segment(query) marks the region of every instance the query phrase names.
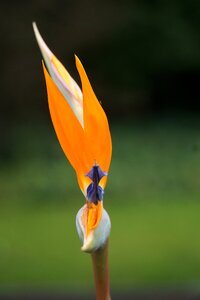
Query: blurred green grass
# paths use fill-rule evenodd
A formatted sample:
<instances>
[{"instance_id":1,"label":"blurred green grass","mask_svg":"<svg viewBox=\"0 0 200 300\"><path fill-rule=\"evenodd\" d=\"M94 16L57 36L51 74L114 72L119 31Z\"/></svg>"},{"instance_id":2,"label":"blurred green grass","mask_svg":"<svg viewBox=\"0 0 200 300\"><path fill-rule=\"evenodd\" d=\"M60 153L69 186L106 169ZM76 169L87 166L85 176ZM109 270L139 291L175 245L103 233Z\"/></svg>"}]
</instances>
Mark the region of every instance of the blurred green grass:
<instances>
[{"instance_id":1,"label":"blurred green grass","mask_svg":"<svg viewBox=\"0 0 200 300\"><path fill-rule=\"evenodd\" d=\"M105 195L104 205L111 217L112 227L110 246L110 266L112 287L118 289L150 286L155 285L194 284L200 280L200 241L199 236L200 220L199 216L200 206L199 198L200 194L200 123L199 118L193 118L171 118L140 122L127 122L123 124L115 124L111 126L113 138L113 159ZM78 188L73 170L66 161L51 127L39 126L38 127L24 126L16 128L12 138L13 156L11 160L5 163L1 163L0 176L0 192L1 196L0 207L0 289L17 288L60 288L73 290L80 288L86 290L93 288L90 260L89 255L80 252L80 243L77 236L75 226L75 217L78 210L84 202L84 198Z\"/></svg>"}]
</instances>

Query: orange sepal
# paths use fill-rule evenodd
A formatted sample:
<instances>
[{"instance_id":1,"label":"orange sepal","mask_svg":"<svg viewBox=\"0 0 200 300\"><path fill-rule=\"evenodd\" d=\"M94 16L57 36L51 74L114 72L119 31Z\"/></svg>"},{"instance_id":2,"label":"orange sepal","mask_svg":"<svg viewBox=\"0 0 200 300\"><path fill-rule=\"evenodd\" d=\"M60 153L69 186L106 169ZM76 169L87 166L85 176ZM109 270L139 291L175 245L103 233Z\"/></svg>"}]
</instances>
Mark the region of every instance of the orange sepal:
<instances>
[{"instance_id":1,"label":"orange sepal","mask_svg":"<svg viewBox=\"0 0 200 300\"><path fill-rule=\"evenodd\" d=\"M93 163L93 160L89 146L86 141L84 131L74 113L66 100L61 93L56 85L51 78L43 63L43 68L46 82L48 97L49 108L52 121L55 130L59 141L62 148L66 156L73 167L77 173L78 181L80 188L84 192L87 185L86 183L89 179L83 175L87 173Z\"/></svg>"},{"instance_id":2,"label":"orange sepal","mask_svg":"<svg viewBox=\"0 0 200 300\"><path fill-rule=\"evenodd\" d=\"M101 105L95 95L92 88L86 73L80 61L77 56L75 56L76 60L76 66L80 76L82 84L83 102L84 124L84 128L85 134L87 138L90 142L90 146L93 157L96 162L101 168L104 171L108 172L110 164L112 151L112 146L110 132L108 123L106 115ZM103 178L102 186L103 184L104 188L106 183L107 178Z\"/></svg>"}]
</instances>

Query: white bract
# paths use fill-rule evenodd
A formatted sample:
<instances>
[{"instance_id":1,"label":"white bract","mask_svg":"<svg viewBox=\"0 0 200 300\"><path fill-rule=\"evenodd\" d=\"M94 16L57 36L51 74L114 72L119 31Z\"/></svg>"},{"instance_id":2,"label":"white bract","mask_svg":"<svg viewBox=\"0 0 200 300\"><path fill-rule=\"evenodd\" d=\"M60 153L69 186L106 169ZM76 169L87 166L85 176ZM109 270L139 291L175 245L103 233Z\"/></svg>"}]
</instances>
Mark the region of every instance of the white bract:
<instances>
[{"instance_id":1,"label":"white bract","mask_svg":"<svg viewBox=\"0 0 200 300\"><path fill-rule=\"evenodd\" d=\"M79 238L83 244L81 248L82 251L91 253L104 246L109 236L111 228L111 224L109 216L105 209L103 207L102 213L102 217L98 225L95 229L90 232L88 236L86 236L86 231L84 226L82 222L82 218L84 211L87 207L86 203L78 212L76 218L76 226Z\"/></svg>"}]
</instances>

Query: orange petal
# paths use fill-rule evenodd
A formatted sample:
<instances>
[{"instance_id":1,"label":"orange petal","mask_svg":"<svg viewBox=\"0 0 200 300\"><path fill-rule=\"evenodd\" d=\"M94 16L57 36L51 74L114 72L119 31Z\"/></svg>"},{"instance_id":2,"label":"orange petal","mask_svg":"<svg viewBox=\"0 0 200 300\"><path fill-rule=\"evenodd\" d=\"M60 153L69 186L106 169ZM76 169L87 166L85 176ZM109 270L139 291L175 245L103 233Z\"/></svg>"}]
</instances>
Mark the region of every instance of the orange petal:
<instances>
[{"instance_id":1,"label":"orange petal","mask_svg":"<svg viewBox=\"0 0 200 300\"><path fill-rule=\"evenodd\" d=\"M102 201L98 201L98 204L96 205L93 203L87 203L87 207L84 210L82 217L82 222L85 228L86 232L86 238L90 233L91 231L95 229L98 225L101 219L102 215L102 210L103 208Z\"/></svg>"},{"instance_id":2,"label":"orange petal","mask_svg":"<svg viewBox=\"0 0 200 300\"><path fill-rule=\"evenodd\" d=\"M89 141L92 154L93 158L103 171L109 172L108 171L111 159L112 147L110 132L108 123L106 115L101 105L95 95L85 71L80 61L77 56L75 56L76 60L76 64L81 80L82 84L83 100L84 124L84 129L86 137ZM106 182L106 177L102 179L103 187L105 186Z\"/></svg>"},{"instance_id":3,"label":"orange petal","mask_svg":"<svg viewBox=\"0 0 200 300\"><path fill-rule=\"evenodd\" d=\"M47 90L50 113L54 128L61 146L64 152L77 174L79 184L82 191L86 191L85 190L89 182L88 178L83 175L91 168L93 161L89 146L86 142L85 135L83 129L80 124L80 123L74 114L70 106L61 93L56 85L51 78L46 70L45 66L43 64L44 73L46 81Z\"/></svg>"}]
</instances>

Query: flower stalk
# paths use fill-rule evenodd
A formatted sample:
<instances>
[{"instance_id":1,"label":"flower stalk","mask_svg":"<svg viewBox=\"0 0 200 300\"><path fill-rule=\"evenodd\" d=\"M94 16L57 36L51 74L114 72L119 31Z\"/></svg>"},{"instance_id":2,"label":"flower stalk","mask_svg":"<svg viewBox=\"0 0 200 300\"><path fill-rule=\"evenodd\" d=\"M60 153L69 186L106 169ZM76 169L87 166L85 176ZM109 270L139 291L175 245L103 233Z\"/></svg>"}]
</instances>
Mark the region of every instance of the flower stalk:
<instances>
[{"instance_id":1,"label":"flower stalk","mask_svg":"<svg viewBox=\"0 0 200 300\"><path fill-rule=\"evenodd\" d=\"M96 293L96 299L99 300L111 300L110 295L110 291L109 270L109 263L108 254L109 244L109 240L107 240L105 245L94 252L91 255L93 267L94 278Z\"/></svg>"}]
</instances>

